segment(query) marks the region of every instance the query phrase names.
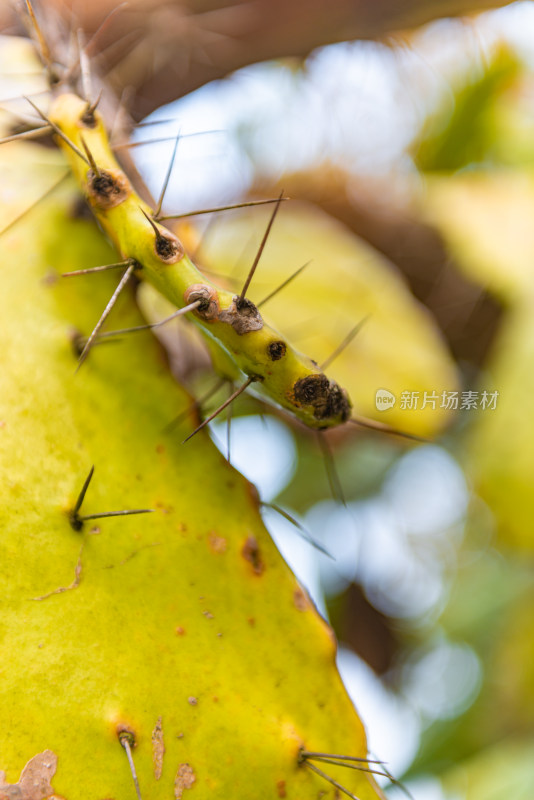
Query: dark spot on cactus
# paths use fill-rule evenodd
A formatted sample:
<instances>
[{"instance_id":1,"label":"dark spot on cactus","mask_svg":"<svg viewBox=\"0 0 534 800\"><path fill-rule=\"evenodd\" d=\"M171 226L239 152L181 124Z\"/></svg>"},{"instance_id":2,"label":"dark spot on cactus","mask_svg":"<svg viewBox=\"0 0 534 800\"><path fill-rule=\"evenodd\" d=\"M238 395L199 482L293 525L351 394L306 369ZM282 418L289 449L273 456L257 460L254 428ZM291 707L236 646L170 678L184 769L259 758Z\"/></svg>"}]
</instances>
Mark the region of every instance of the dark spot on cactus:
<instances>
[{"instance_id":1,"label":"dark spot on cactus","mask_svg":"<svg viewBox=\"0 0 534 800\"><path fill-rule=\"evenodd\" d=\"M198 700L196 697L192 696L191 695L188 699L188 703L192 706L196 706L198 704Z\"/></svg>"},{"instance_id":2,"label":"dark spot on cactus","mask_svg":"<svg viewBox=\"0 0 534 800\"><path fill-rule=\"evenodd\" d=\"M338 417L344 422L349 418L351 405L345 392L338 384L330 380L323 374L313 374L297 380L293 388L293 397L297 406L310 405L314 408L314 417L319 420L325 420Z\"/></svg>"},{"instance_id":3,"label":"dark spot on cactus","mask_svg":"<svg viewBox=\"0 0 534 800\"><path fill-rule=\"evenodd\" d=\"M132 728L122 723L119 723L116 728L117 737L122 746L125 741L132 749L136 746L137 742L135 733Z\"/></svg>"},{"instance_id":4,"label":"dark spot on cactus","mask_svg":"<svg viewBox=\"0 0 534 800\"><path fill-rule=\"evenodd\" d=\"M184 296L184 304L187 305L200 300L200 304L194 312L197 316L206 321L217 320L220 310L218 293L216 289L206 284L194 284L185 291Z\"/></svg>"},{"instance_id":5,"label":"dark spot on cactus","mask_svg":"<svg viewBox=\"0 0 534 800\"><path fill-rule=\"evenodd\" d=\"M267 350L269 357L272 361L276 361L281 359L286 353L287 349L286 344L282 341L277 341L269 343Z\"/></svg>"},{"instance_id":6,"label":"dark spot on cactus","mask_svg":"<svg viewBox=\"0 0 534 800\"><path fill-rule=\"evenodd\" d=\"M155 247L156 252L160 259L167 263L174 263L182 259L185 251L179 240L175 237L169 234L156 236Z\"/></svg>"},{"instance_id":7,"label":"dark spot on cactus","mask_svg":"<svg viewBox=\"0 0 534 800\"><path fill-rule=\"evenodd\" d=\"M95 113L95 109L94 105L88 104L85 109L83 113L80 117L80 121L84 127L88 128L93 129L97 126L97 121Z\"/></svg>"},{"instance_id":8,"label":"dark spot on cactus","mask_svg":"<svg viewBox=\"0 0 534 800\"><path fill-rule=\"evenodd\" d=\"M286 791L286 784L285 780L279 780L276 785L278 797L283 798L285 798L287 794Z\"/></svg>"},{"instance_id":9,"label":"dark spot on cactus","mask_svg":"<svg viewBox=\"0 0 534 800\"><path fill-rule=\"evenodd\" d=\"M242 557L252 565L253 570L256 575L261 575L265 569L265 565L262 559L260 549L257 541L255 537L251 535L246 540L241 551Z\"/></svg>"},{"instance_id":10,"label":"dark spot on cactus","mask_svg":"<svg viewBox=\"0 0 534 800\"><path fill-rule=\"evenodd\" d=\"M88 192L90 201L100 209L107 210L115 207L121 204L131 193L131 186L124 173L117 170L113 171L101 170L98 175L91 169L87 175Z\"/></svg>"}]
</instances>

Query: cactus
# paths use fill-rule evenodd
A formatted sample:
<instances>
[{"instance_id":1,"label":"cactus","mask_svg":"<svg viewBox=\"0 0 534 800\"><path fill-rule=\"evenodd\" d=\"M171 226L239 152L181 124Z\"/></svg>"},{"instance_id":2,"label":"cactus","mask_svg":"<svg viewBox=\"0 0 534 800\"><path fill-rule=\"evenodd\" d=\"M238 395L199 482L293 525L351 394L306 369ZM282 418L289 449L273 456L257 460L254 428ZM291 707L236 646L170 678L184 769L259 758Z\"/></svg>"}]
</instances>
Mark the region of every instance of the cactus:
<instances>
[{"instance_id":1,"label":"cactus","mask_svg":"<svg viewBox=\"0 0 534 800\"><path fill-rule=\"evenodd\" d=\"M80 351L80 331L90 329L116 288L111 275L62 280L61 273L118 260L93 222L75 216L79 193L66 171L64 155L27 142L11 142L0 149L0 163L9 195L2 200L2 331L0 560L5 575L0 626L3 656L0 668L0 796L1 800L103 799L153 798L305 798L347 796L364 800L381 797L367 762L366 734L335 669L335 639L278 553L262 523L257 492L222 456L203 433L190 448L162 429L178 406L190 411L179 425L184 436L200 423L188 394L171 377L161 348L154 339L126 340L119 346L94 345L85 368L74 374ZM123 218L121 205L97 216L123 258L132 258L149 273L148 251L159 240L134 199ZM224 344L240 369L250 374L250 358L242 335L226 323ZM120 327L136 327L143 322L126 286L113 311ZM52 121L74 137L63 116L65 103L79 112L83 101L64 94L50 112ZM169 274L178 281L178 269L157 263L149 277L165 291ZM46 199L34 205L35 172L53 176ZM291 354L292 383L302 365L306 375L322 374L313 364ZM292 404L315 427L319 420L313 403ZM85 144L97 162L102 158L89 127ZM345 404L329 416L337 423L348 412ZM172 299L182 305L184 289L170 290ZM350 760L326 759L317 753L345 754ZM83 159L70 158L79 181ZM186 258L170 232L161 234ZM279 401L283 393L275 383L271 392ZM263 345L274 336L264 328Z\"/></svg>"}]
</instances>

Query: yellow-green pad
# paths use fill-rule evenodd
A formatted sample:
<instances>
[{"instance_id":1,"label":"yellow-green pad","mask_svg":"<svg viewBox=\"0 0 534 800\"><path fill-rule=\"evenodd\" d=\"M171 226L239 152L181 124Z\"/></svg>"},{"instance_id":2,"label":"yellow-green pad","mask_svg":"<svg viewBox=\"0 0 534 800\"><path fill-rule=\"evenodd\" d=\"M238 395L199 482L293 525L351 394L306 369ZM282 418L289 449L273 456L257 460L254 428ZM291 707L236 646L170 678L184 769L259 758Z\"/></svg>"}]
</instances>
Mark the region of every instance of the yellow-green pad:
<instances>
[{"instance_id":1,"label":"yellow-green pad","mask_svg":"<svg viewBox=\"0 0 534 800\"><path fill-rule=\"evenodd\" d=\"M330 630L310 604L264 530L251 486L227 464L203 432L184 447L180 442L196 421L189 419L173 435L161 433L165 425L190 399L170 378L164 356L149 334L137 334L117 344L97 345L77 375L72 345L73 327L87 335L119 280L115 274L61 280L58 273L115 259L92 224L72 217L75 196L65 183L2 236L0 412L0 562L3 576L0 606L0 768L8 785L16 783L26 762L48 750L57 756L57 773L50 779L55 793L69 800L132 800L135 795L127 760L116 734L125 725L137 736L134 757L144 800L287 797L298 800L337 796L333 787L296 762L299 746L365 757L365 733L334 667L335 644ZM10 174L12 197L22 198L30 191L37 160L54 174L58 155L30 145L6 145L0 156ZM151 507L156 513L86 522L81 533L72 529L68 516L92 463L97 467L80 513ZM368 775L351 769L324 768L362 800L381 797ZM141 323L130 294L124 294L113 314L113 326L124 327ZM1 212L4 223L15 216L10 208Z\"/></svg>"}]
</instances>

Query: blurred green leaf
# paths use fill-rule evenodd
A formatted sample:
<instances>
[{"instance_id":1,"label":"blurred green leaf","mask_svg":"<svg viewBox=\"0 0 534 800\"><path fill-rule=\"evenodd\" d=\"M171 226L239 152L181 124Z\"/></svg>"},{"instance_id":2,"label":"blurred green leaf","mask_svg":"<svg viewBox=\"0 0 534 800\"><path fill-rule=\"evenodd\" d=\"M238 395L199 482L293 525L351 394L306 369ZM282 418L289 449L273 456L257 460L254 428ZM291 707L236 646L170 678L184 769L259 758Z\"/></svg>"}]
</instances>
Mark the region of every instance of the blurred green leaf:
<instances>
[{"instance_id":1,"label":"blurred green leaf","mask_svg":"<svg viewBox=\"0 0 534 800\"><path fill-rule=\"evenodd\" d=\"M428 118L412 148L416 164L421 171L454 171L466 166L492 160L499 149L499 111L498 106L501 95L507 90L520 73L521 65L516 56L507 48L503 46L497 50L486 69L477 67L461 75L458 81L464 83L458 88L454 87L441 107Z\"/></svg>"}]
</instances>

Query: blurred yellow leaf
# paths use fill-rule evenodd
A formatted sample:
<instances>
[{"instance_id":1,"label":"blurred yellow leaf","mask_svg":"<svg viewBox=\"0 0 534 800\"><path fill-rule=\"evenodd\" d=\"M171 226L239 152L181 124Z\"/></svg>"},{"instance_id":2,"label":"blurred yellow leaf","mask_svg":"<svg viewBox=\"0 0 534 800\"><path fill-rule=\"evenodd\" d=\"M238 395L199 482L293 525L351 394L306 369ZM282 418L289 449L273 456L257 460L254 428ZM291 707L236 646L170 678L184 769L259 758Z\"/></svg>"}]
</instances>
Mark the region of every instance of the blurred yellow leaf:
<instances>
[{"instance_id":1,"label":"blurred yellow leaf","mask_svg":"<svg viewBox=\"0 0 534 800\"><path fill-rule=\"evenodd\" d=\"M427 219L438 229L462 271L471 279L484 286L504 300L509 302L522 297L525 291L534 286L534 175L527 172L504 171L488 173L469 173L443 178L428 178L423 211Z\"/></svg>"},{"instance_id":2,"label":"blurred yellow leaf","mask_svg":"<svg viewBox=\"0 0 534 800\"><path fill-rule=\"evenodd\" d=\"M327 370L328 374L347 389L354 405L354 412L420 435L435 435L448 421L451 412L440 407L442 392L457 390L457 376L453 362L430 315L414 298L393 265L371 247L324 213L312 207L289 203L281 208L249 291L249 298L259 303L306 261L311 261L299 276L260 309L264 317L287 337L292 344L321 364L332 354L357 323L364 322L361 330ZM230 277L232 287L239 292L265 228L269 212L224 214L210 229L202 244L201 258L204 266L217 273L213 280L221 282L220 273ZM386 390L395 396L395 406L383 411L376 410L377 390ZM402 392L419 392L418 409L402 408ZM436 394L435 410L429 402L422 409L424 392Z\"/></svg>"},{"instance_id":3,"label":"blurred yellow leaf","mask_svg":"<svg viewBox=\"0 0 534 800\"><path fill-rule=\"evenodd\" d=\"M474 429L471 452L475 487L491 508L497 518L499 534L507 543L530 550L534 549L534 536L532 532L532 521L534 517L534 496L533 487L534 465L534 416L532 412L532 399L534 395L534 373L531 368L534 361L534 309L531 303L524 303L508 314L500 333L490 368L489 379L499 392L496 409L482 412Z\"/></svg>"},{"instance_id":4,"label":"blurred yellow leaf","mask_svg":"<svg viewBox=\"0 0 534 800\"><path fill-rule=\"evenodd\" d=\"M509 740L485 751L450 771L445 777L443 783L449 797L453 797L457 800L502 800L506 798L517 800L531 800L534 781L534 763L532 757L533 740Z\"/></svg>"}]
</instances>

